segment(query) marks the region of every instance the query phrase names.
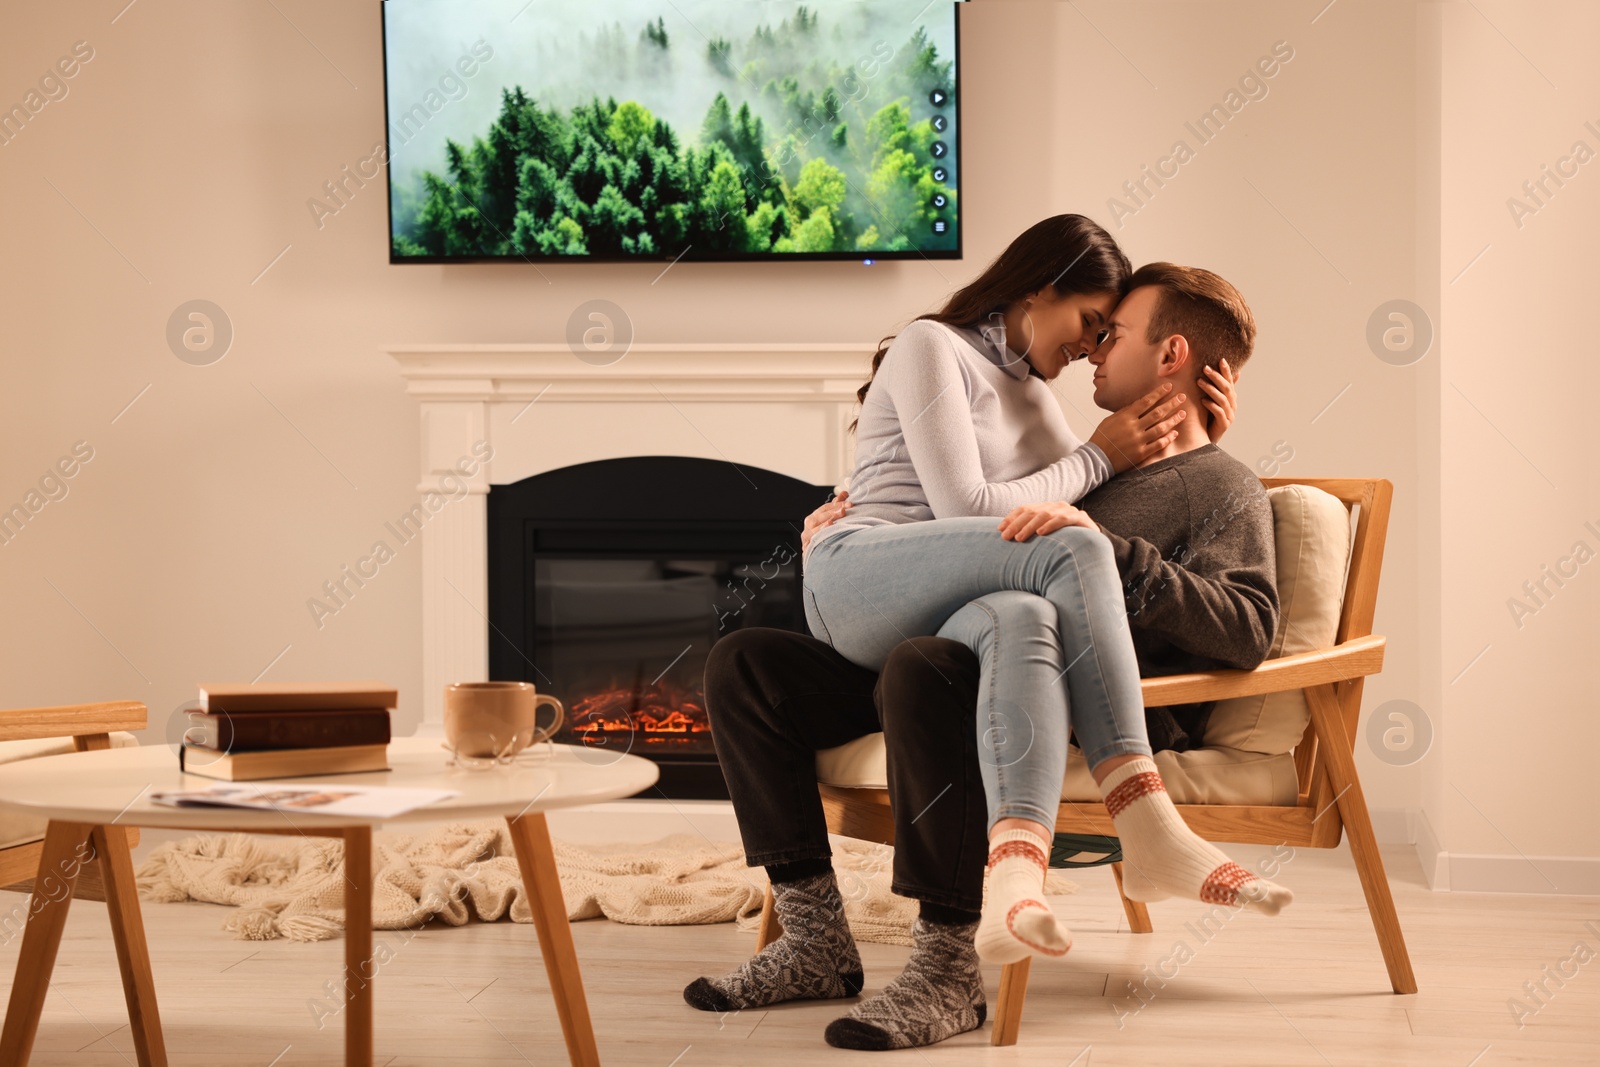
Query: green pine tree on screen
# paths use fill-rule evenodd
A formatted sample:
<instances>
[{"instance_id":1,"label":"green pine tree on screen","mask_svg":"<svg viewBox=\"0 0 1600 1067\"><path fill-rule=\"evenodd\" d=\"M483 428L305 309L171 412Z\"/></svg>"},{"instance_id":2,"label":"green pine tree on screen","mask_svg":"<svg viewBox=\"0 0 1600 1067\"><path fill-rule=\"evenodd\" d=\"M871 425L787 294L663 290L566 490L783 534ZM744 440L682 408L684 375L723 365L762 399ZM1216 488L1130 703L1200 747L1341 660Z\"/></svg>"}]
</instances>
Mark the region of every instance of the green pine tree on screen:
<instances>
[{"instance_id":1,"label":"green pine tree on screen","mask_svg":"<svg viewBox=\"0 0 1600 1067\"><path fill-rule=\"evenodd\" d=\"M652 112L646 98L592 98L565 108L542 104L519 85L503 91L498 116L469 146L446 140L443 172L419 171L412 185L396 176L394 252L399 256L536 256L631 255L674 257L685 251L747 253L852 253L953 246L953 233L938 238L930 232L934 216L949 217L957 196L948 183L933 181L929 146L938 136L923 113L930 90L953 92L952 67L919 25L898 47L858 60L864 45L839 32L824 34L819 13L802 6L775 26L761 24L741 43L719 36L676 44L662 16L646 22L633 39L618 23L579 38L586 67L706 87L705 115L687 133ZM936 212L931 198L942 193L950 207Z\"/></svg>"}]
</instances>

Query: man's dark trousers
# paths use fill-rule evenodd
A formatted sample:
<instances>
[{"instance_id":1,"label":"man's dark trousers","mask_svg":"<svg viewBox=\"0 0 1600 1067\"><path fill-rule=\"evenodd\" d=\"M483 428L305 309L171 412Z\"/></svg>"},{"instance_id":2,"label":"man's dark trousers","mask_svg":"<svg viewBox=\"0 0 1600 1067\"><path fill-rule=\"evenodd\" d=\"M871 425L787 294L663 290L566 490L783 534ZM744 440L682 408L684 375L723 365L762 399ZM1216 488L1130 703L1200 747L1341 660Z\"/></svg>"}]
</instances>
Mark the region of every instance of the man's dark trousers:
<instances>
[{"instance_id":1,"label":"man's dark trousers","mask_svg":"<svg viewBox=\"0 0 1600 1067\"><path fill-rule=\"evenodd\" d=\"M815 753L880 730L885 733L889 789L896 834L892 887L896 893L933 904L975 912L981 910L983 877L987 856L987 810L974 728L979 668L977 656L963 644L938 637L911 638L894 649L879 675L854 665L825 643L804 634L769 628L747 628L731 633L714 644L707 660L705 689L715 744L737 817L748 864L765 866L831 857L815 767Z\"/></svg>"}]
</instances>

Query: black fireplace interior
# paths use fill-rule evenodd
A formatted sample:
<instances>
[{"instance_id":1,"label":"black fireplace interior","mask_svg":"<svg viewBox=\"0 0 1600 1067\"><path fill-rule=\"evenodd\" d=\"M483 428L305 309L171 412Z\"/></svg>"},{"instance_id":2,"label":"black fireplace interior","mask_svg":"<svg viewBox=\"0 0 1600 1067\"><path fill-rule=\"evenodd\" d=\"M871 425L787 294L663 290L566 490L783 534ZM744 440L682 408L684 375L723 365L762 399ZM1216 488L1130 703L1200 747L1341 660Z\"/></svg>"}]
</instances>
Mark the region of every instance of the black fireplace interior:
<instances>
[{"instance_id":1,"label":"black fireplace interior","mask_svg":"<svg viewBox=\"0 0 1600 1067\"><path fill-rule=\"evenodd\" d=\"M710 645L733 630L757 625L806 632L800 596L800 534L805 516L829 497L831 490L764 469L702 458L647 455L570 466L490 489L487 508L491 679L528 681L563 701L568 720L555 740L583 746L600 759L619 751L644 756L660 764L660 781L644 794L690 799L727 797L704 704L703 674Z\"/></svg>"}]
</instances>

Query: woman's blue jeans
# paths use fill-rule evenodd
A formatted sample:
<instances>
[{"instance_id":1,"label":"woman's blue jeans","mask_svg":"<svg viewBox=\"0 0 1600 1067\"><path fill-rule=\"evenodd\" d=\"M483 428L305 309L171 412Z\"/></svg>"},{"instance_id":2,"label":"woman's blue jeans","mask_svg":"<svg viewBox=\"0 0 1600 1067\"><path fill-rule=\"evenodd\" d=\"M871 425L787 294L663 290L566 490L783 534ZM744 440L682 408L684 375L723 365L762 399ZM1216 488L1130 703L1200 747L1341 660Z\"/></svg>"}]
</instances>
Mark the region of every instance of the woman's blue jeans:
<instances>
[{"instance_id":1,"label":"woman's blue jeans","mask_svg":"<svg viewBox=\"0 0 1600 1067\"><path fill-rule=\"evenodd\" d=\"M989 826L1003 818L1020 818L1055 826L1064 776L1069 727L1074 730L1091 768L1112 755L1149 753L1137 664L1120 579L1109 543L1099 531L1072 526L1020 542L1002 539L995 519L982 516L854 528L835 532L813 545L805 569L803 603L811 632L857 665L878 671L894 646L911 637L937 635L960 641L973 649L982 663L977 721L981 767L989 802Z\"/></svg>"}]
</instances>

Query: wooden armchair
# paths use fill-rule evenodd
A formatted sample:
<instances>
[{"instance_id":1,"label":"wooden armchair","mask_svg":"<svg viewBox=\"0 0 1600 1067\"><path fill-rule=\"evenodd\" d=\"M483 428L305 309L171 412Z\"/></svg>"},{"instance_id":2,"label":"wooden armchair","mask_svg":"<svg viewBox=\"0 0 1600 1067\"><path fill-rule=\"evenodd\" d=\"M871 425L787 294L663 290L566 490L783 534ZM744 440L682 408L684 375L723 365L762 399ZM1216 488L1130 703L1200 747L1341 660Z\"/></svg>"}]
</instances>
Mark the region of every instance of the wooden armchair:
<instances>
[{"instance_id":1,"label":"wooden armchair","mask_svg":"<svg viewBox=\"0 0 1600 1067\"><path fill-rule=\"evenodd\" d=\"M1352 853L1394 993L1415 993L1417 988L1356 769L1354 751L1364 678L1381 671L1386 638L1371 633L1393 485L1384 479L1263 479L1264 487L1298 484L1321 489L1357 513L1334 644L1329 647L1268 660L1252 671L1227 670L1145 679L1141 685L1147 707L1303 690L1311 715L1292 757L1300 787L1294 805L1177 804L1179 813L1197 834L1212 841L1333 849L1348 829ZM893 845L894 830L887 789L822 784L819 788L831 833ZM1017 1042L1030 959L1003 968L991 1039L993 1046ZM1056 825L1057 834L1115 835L1114 827L1102 803L1062 801ZM758 950L781 935L769 890L758 934ZM1121 898L1132 931L1147 934L1153 929L1145 905ZM1121 895L1121 863L1110 864Z\"/></svg>"},{"instance_id":2,"label":"wooden armchair","mask_svg":"<svg viewBox=\"0 0 1600 1067\"><path fill-rule=\"evenodd\" d=\"M112 732L143 730L147 726L148 712L145 704L133 700L0 711L0 752L8 742L71 737L75 751L112 748ZM0 850L0 888L30 893L42 853L44 826L40 823L37 839L18 842ZM97 856L80 870L74 894L78 899L106 900ZM139 829L130 827L124 829L130 850L139 842Z\"/></svg>"}]
</instances>

